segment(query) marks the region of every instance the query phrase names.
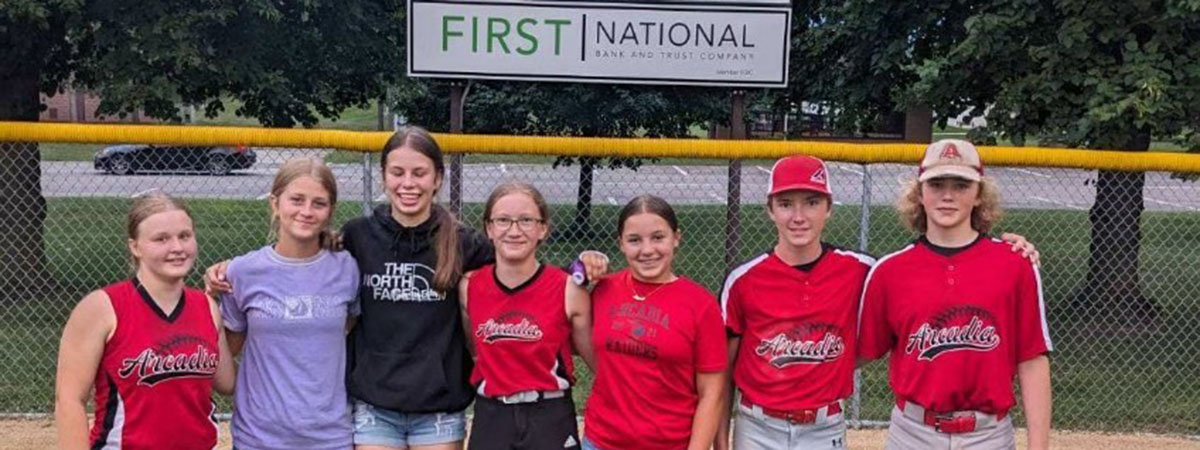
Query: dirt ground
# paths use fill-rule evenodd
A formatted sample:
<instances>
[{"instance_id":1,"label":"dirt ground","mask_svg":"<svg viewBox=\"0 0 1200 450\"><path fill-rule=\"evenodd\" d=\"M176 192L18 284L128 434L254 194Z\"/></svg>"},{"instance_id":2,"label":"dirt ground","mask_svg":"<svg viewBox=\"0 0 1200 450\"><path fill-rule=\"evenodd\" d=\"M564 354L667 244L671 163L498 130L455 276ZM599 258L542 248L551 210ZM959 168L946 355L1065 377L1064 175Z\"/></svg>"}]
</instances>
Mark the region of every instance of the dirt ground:
<instances>
[{"instance_id":1,"label":"dirt ground","mask_svg":"<svg viewBox=\"0 0 1200 450\"><path fill-rule=\"evenodd\" d=\"M1051 440L1052 448L1086 450L1119 449L1125 450L1144 449L1174 450L1179 449L1200 449L1200 440L1186 437L1143 434L1106 434L1102 433L1061 431L1053 433ZM40 450L54 448L56 439L53 421L46 419L37 420L0 420L0 449L9 450ZM873 430L851 430L847 438L849 450L883 448L885 430L875 429ZM228 423L222 423L220 449L230 449ZM1018 431L1019 448L1024 448L1024 432Z\"/></svg>"}]
</instances>

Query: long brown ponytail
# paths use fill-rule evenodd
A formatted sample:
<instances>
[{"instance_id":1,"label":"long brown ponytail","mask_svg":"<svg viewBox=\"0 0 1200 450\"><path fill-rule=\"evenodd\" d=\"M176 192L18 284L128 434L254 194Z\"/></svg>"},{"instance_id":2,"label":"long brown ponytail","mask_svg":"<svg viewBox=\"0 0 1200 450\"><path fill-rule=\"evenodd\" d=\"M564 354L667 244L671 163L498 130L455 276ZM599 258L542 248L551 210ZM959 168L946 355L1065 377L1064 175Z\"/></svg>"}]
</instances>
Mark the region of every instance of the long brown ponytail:
<instances>
[{"instance_id":1,"label":"long brown ponytail","mask_svg":"<svg viewBox=\"0 0 1200 450\"><path fill-rule=\"evenodd\" d=\"M436 259L434 283L437 289L444 292L455 288L462 271L461 257L459 246L458 220L452 213L439 205L433 204L430 208L436 208L438 215L438 230L435 236L434 243Z\"/></svg>"}]
</instances>

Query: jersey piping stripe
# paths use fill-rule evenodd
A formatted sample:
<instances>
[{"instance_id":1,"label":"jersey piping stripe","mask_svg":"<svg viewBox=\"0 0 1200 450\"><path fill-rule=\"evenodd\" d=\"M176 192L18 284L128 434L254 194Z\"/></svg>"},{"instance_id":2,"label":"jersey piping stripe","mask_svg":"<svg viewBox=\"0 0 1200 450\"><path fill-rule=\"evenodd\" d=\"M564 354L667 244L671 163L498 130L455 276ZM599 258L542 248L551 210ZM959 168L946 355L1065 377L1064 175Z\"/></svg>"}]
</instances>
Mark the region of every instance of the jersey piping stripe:
<instances>
[{"instance_id":1,"label":"jersey piping stripe","mask_svg":"<svg viewBox=\"0 0 1200 450\"><path fill-rule=\"evenodd\" d=\"M897 252L886 255L878 260L874 266L872 266L866 277L860 298L860 302L858 310L857 330L860 335L862 331L861 321L863 316L865 297L868 290L869 284L876 270L883 265L885 261L902 253L912 250L915 246L915 244L909 244Z\"/></svg>"},{"instance_id":2,"label":"jersey piping stripe","mask_svg":"<svg viewBox=\"0 0 1200 450\"><path fill-rule=\"evenodd\" d=\"M118 413L120 399L118 390L113 380L109 376L105 376L108 386L108 396L105 402L104 409L104 416L101 430L96 440L91 447L92 450L99 450L107 448L120 448L120 430L114 430L115 421ZM116 447L111 447L114 431L116 431Z\"/></svg>"},{"instance_id":3,"label":"jersey piping stripe","mask_svg":"<svg viewBox=\"0 0 1200 450\"><path fill-rule=\"evenodd\" d=\"M220 430L217 419L216 414L217 404L216 406L215 402L210 400L211 409L210 411L209 418L210 422L213 427L214 431L214 435L218 437L218 442L212 448L212 450L216 450L219 444Z\"/></svg>"},{"instance_id":4,"label":"jersey piping stripe","mask_svg":"<svg viewBox=\"0 0 1200 450\"><path fill-rule=\"evenodd\" d=\"M1045 305L1042 282L1039 268L1035 265L1032 266L1036 284L1038 305L1039 309L1039 317L1044 341L1047 351L1053 351L1053 347L1051 339L1049 335L1049 330L1047 318L1045 310ZM992 236L991 240L996 243L1006 243L1002 240Z\"/></svg>"},{"instance_id":5,"label":"jersey piping stripe","mask_svg":"<svg viewBox=\"0 0 1200 450\"><path fill-rule=\"evenodd\" d=\"M560 353L555 359L555 364L552 369L552 373L560 390L565 390L570 388L570 382L567 377L565 366L562 362L562 356Z\"/></svg>"},{"instance_id":6,"label":"jersey piping stripe","mask_svg":"<svg viewBox=\"0 0 1200 450\"><path fill-rule=\"evenodd\" d=\"M770 255L770 253L764 253L754 259L735 268L728 276L720 297L722 319L727 321L727 308L729 293L732 287L738 279L746 274L755 266L766 260Z\"/></svg>"},{"instance_id":7,"label":"jersey piping stripe","mask_svg":"<svg viewBox=\"0 0 1200 450\"><path fill-rule=\"evenodd\" d=\"M865 254L849 250L839 249L834 249L834 253L838 254L852 257L856 259L869 267L873 267L876 262L875 258L873 258Z\"/></svg>"},{"instance_id":8,"label":"jersey piping stripe","mask_svg":"<svg viewBox=\"0 0 1200 450\"><path fill-rule=\"evenodd\" d=\"M1047 318L1045 310L1045 303L1043 293L1043 287L1040 275L1040 271L1036 265L1033 268L1036 284L1038 298L1037 299L1038 303L1041 328L1047 351L1053 351L1053 346L1049 334L1049 330Z\"/></svg>"},{"instance_id":9,"label":"jersey piping stripe","mask_svg":"<svg viewBox=\"0 0 1200 450\"><path fill-rule=\"evenodd\" d=\"M118 398L115 416L114 425L111 432L108 437L108 441L103 449L109 449L118 450L123 448L123 434L126 417L123 399Z\"/></svg>"}]
</instances>

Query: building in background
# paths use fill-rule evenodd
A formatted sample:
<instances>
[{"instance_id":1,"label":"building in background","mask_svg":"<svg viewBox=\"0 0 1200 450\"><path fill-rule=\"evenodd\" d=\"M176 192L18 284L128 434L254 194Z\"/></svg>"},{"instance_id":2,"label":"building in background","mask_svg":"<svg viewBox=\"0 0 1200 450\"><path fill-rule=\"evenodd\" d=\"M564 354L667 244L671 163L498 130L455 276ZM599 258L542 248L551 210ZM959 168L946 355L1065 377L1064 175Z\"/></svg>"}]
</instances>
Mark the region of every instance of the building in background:
<instances>
[{"instance_id":1,"label":"building in background","mask_svg":"<svg viewBox=\"0 0 1200 450\"><path fill-rule=\"evenodd\" d=\"M42 103L46 107L40 114L39 120L53 122L95 122L118 123L160 123L157 119L146 117L140 109L125 117L96 115L102 99L88 91L79 91L68 88L52 96L42 94L40 98Z\"/></svg>"}]
</instances>

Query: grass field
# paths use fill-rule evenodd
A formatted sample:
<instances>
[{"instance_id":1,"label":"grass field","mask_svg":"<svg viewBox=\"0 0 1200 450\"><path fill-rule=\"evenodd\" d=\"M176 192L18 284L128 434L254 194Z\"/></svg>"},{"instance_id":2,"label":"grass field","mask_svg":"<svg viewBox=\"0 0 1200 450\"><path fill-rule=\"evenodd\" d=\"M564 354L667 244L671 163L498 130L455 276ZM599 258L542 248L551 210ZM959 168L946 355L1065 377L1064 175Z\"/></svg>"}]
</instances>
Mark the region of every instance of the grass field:
<instances>
[{"instance_id":1,"label":"grass field","mask_svg":"<svg viewBox=\"0 0 1200 450\"><path fill-rule=\"evenodd\" d=\"M1043 210L1009 212L1002 229L1020 231L1037 244L1043 255L1042 274L1056 352L1053 358L1056 427L1116 431L1144 431L1200 434L1200 380L1197 367L1200 309L1195 294L1200 287L1200 214L1146 212L1143 221L1142 285L1145 293L1159 303L1163 313L1159 327L1135 330L1098 328L1072 320L1064 301L1086 275L1087 212ZM52 406L54 361L59 331L72 305L88 291L128 275L121 235L127 199L53 199L48 199L46 250L56 286L46 297L0 306L0 412L49 412ZM264 245L266 237L266 210L261 202L206 200L191 200L201 246L198 268ZM722 230L725 210L718 206L684 206L677 209L684 227L684 243L677 265L678 271L717 291L724 275ZM564 225L541 251L542 260L565 265L582 249L592 248L609 253L622 266L613 240L607 235L585 239L572 237ZM878 256L896 249L912 238L898 226L891 208L875 207L871 211L870 252ZM863 419L885 420L891 401L886 384L885 363L877 362L864 368ZM760 207L743 209L742 259L769 248L774 234ZM839 207L827 229L827 241L846 247L857 248L858 207ZM617 207L597 206L593 222L596 230L612 230ZM360 205L345 201L339 208L339 224L358 213ZM555 207L552 222L570 224L572 207ZM576 394L581 406L591 381L583 368ZM480 205L467 205L466 216L471 223L477 221ZM199 269L190 282L199 285Z\"/></svg>"}]
</instances>

